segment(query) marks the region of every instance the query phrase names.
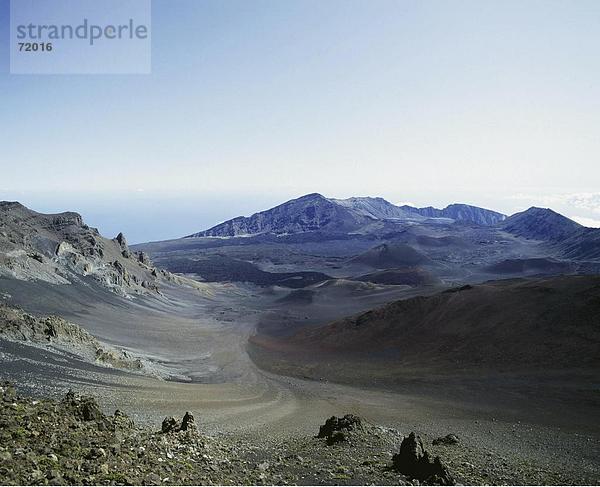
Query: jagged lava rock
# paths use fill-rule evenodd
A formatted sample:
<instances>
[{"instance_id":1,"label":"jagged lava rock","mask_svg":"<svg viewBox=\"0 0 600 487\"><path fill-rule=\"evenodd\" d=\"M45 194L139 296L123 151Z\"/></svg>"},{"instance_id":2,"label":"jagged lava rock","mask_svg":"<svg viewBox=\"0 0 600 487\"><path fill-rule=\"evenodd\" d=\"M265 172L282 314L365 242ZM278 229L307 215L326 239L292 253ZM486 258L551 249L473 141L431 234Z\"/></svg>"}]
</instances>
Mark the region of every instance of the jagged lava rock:
<instances>
[{"instance_id":1,"label":"jagged lava rock","mask_svg":"<svg viewBox=\"0 0 600 487\"><path fill-rule=\"evenodd\" d=\"M420 437L412 431L409 436L404 438L401 444L399 453L394 455L392 460L394 469L403 474L431 485L455 485L455 482L451 475L438 457L431 459L429 454L424 448Z\"/></svg>"}]
</instances>

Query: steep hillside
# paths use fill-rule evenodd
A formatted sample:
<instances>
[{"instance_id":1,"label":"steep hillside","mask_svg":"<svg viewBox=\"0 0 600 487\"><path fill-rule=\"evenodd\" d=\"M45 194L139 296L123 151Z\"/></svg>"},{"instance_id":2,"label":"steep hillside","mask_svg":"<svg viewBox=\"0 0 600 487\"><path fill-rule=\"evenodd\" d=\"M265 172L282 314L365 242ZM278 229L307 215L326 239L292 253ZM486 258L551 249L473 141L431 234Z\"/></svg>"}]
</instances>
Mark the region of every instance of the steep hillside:
<instances>
[{"instance_id":1,"label":"steep hillside","mask_svg":"<svg viewBox=\"0 0 600 487\"><path fill-rule=\"evenodd\" d=\"M596 260L600 259L600 229L592 228L580 228L580 229L560 242L559 247L562 255L566 258L580 260Z\"/></svg>"},{"instance_id":2,"label":"steep hillside","mask_svg":"<svg viewBox=\"0 0 600 487\"><path fill-rule=\"evenodd\" d=\"M0 304L0 340L16 341L37 346L49 347L69 352L90 362L123 369L143 371L144 364L139 358L135 358L123 351L99 342L95 337L76 324L70 323L65 320L55 316L45 317L36 317L21 310Z\"/></svg>"},{"instance_id":3,"label":"steep hillside","mask_svg":"<svg viewBox=\"0 0 600 487\"><path fill-rule=\"evenodd\" d=\"M456 368L473 367L499 369L582 368L600 366L600 276L578 276L533 280L510 280L452 289L429 297L419 297L398 301L383 307L321 327L302 331L291 340L294 345L313 351L331 352L373 360L380 359L407 367L451 366Z\"/></svg>"}]
</instances>

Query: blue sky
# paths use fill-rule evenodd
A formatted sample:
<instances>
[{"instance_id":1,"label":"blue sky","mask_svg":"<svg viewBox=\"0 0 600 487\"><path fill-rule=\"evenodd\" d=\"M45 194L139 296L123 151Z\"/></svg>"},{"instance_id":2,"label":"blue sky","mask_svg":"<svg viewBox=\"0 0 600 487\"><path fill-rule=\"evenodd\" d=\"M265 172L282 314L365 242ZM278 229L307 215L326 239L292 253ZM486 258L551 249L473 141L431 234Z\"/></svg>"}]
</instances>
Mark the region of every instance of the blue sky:
<instances>
[{"instance_id":1,"label":"blue sky","mask_svg":"<svg viewBox=\"0 0 600 487\"><path fill-rule=\"evenodd\" d=\"M152 4L152 75L41 76L8 74L8 0L0 0L0 199L18 199L40 211L77 210L108 235L123 229L132 241L152 240L189 234L229 217L246 214L304 193L317 192L336 197L356 195L383 196L391 201L442 206L454 202L468 202L510 213L532 205L547 206L595 225L600 219L600 55L600 1L368 1L342 0L312 1L155 0Z\"/></svg>"}]
</instances>

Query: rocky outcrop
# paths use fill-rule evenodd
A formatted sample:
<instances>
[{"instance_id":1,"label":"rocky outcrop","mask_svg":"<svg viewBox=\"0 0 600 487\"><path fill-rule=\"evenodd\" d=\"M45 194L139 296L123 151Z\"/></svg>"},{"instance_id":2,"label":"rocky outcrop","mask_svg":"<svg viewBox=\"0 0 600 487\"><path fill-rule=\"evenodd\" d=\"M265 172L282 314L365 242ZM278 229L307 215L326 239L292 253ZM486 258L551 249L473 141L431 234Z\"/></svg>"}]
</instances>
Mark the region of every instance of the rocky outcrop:
<instances>
[{"instance_id":1,"label":"rocky outcrop","mask_svg":"<svg viewBox=\"0 0 600 487\"><path fill-rule=\"evenodd\" d=\"M452 434L448 434L448 435L434 439L432 442L433 445L454 445L459 443L460 441L459 439L456 435Z\"/></svg>"},{"instance_id":2,"label":"rocky outcrop","mask_svg":"<svg viewBox=\"0 0 600 487\"><path fill-rule=\"evenodd\" d=\"M0 381L0 483L7 485L161 485L167 483L182 485L253 485L261 480L248 469L240 471L241 462L230 462L227 457L237 451L220 441L212 440L198 433L189 414L187 427L167 435L158 435L151 429L138 427L123 411L117 410L112 414L106 414L94 398L69 392L61 400L37 399L21 396L11 383Z\"/></svg>"},{"instance_id":3,"label":"rocky outcrop","mask_svg":"<svg viewBox=\"0 0 600 487\"><path fill-rule=\"evenodd\" d=\"M181 426L181 431L192 431L197 429L194 416L189 412L186 412L184 415Z\"/></svg>"},{"instance_id":4,"label":"rocky outcrop","mask_svg":"<svg viewBox=\"0 0 600 487\"><path fill-rule=\"evenodd\" d=\"M100 343L96 338L79 326L58 317L36 317L21 310L4 305L0 305L0 338L13 341L25 342L36 345L49 346L70 352L94 363L129 370L142 370L144 366L142 362L126 353Z\"/></svg>"},{"instance_id":5,"label":"rocky outcrop","mask_svg":"<svg viewBox=\"0 0 600 487\"><path fill-rule=\"evenodd\" d=\"M347 414L341 418L339 417L333 416L326 421L325 424L320 427L317 438L325 438L328 445L332 445L338 443L347 441L352 432L359 431L363 429L361 417L351 414Z\"/></svg>"},{"instance_id":6,"label":"rocky outcrop","mask_svg":"<svg viewBox=\"0 0 600 487\"><path fill-rule=\"evenodd\" d=\"M132 279L127 269L124 264L119 261L114 261L112 264L114 271L113 275L114 277L114 283L120 286L126 285L131 286Z\"/></svg>"},{"instance_id":7,"label":"rocky outcrop","mask_svg":"<svg viewBox=\"0 0 600 487\"><path fill-rule=\"evenodd\" d=\"M136 253L136 257L138 261L140 263L150 267L152 266L152 262L149 256L145 252L141 251Z\"/></svg>"},{"instance_id":8,"label":"rocky outcrop","mask_svg":"<svg viewBox=\"0 0 600 487\"><path fill-rule=\"evenodd\" d=\"M71 227L79 227L83 225L83 221L81 216L77 213L73 212L66 212L56 215L52 216L50 225L53 230L61 231L67 229Z\"/></svg>"},{"instance_id":9,"label":"rocky outcrop","mask_svg":"<svg viewBox=\"0 0 600 487\"><path fill-rule=\"evenodd\" d=\"M161 428L161 432L165 434L177 431L178 427L178 422L176 418L171 416L172 417L167 417L163 420Z\"/></svg>"},{"instance_id":10,"label":"rocky outcrop","mask_svg":"<svg viewBox=\"0 0 600 487\"><path fill-rule=\"evenodd\" d=\"M108 415L105 405L113 401L104 395L99 403L91 397L70 392L58 400L24 396L10 383L0 381L0 484L5 485L416 485L438 482L442 477L430 477L421 481L390 468L390 453L402 438L396 430L375 426L366 441L335 447L327 447L319 440L300 433L280 437L232 433L205 435L198 428L174 430L164 433L156 432L156 425L141 427L119 409ZM456 448L451 454L457 480L464 485L595 485L597 477L594 467L587 459L572 463L523 460L522 456L503 458L498 470L490 468L490 462L478 460L481 456L486 457L475 442L466 449ZM129 406L132 417L144 412L136 403ZM569 450L570 459L579 457Z\"/></svg>"},{"instance_id":11,"label":"rocky outcrop","mask_svg":"<svg viewBox=\"0 0 600 487\"><path fill-rule=\"evenodd\" d=\"M121 232L112 240L104 239L97 230L86 225L79 214L70 212L53 215L40 214L26 208L18 203L0 202L0 276L23 280L35 280L48 282L54 284L74 284L85 278L91 278L102 285L123 296L158 292L161 276L151 266L151 262L145 254L134 254L130 251L125 236Z\"/></svg>"},{"instance_id":12,"label":"rocky outcrop","mask_svg":"<svg viewBox=\"0 0 600 487\"><path fill-rule=\"evenodd\" d=\"M92 398L87 396L81 397L77 396L71 389L63 399L61 403L64 409L74 416L82 421L97 421L103 419L104 416L96 401Z\"/></svg>"},{"instance_id":13,"label":"rocky outcrop","mask_svg":"<svg viewBox=\"0 0 600 487\"><path fill-rule=\"evenodd\" d=\"M123 233L119 233L115 239L114 239L119 246L121 250L123 257L127 258L131 257L131 251L130 251L125 237Z\"/></svg>"},{"instance_id":14,"label":"rocky outcrop","mask_svg":"<svg viewBox=\"0 0 600 487\"><path fill-rule=\"evenodd\" d=\"M186 412L181 422L173 416L167 417L163 420L161 427L162 434L175 433L182 431L196 431L197 429L194 416L190 412Z\"/></svg>"},{"instance_id":15,"label":"rocky outcrop","mask_svg":"<svg viewBox=\"0 0 600 487\"><path fill-rule=\"evenodd\" d=\"M421 439L413 432L407 437L405 437L401 444L399 453L395 454L392 459L394 469L403 474L411 478L416 479L430 485L455 485L455 482L448 470L442 463L438 456L432 459L429 454L424 448Z\"/></svg>"}]
</instances>

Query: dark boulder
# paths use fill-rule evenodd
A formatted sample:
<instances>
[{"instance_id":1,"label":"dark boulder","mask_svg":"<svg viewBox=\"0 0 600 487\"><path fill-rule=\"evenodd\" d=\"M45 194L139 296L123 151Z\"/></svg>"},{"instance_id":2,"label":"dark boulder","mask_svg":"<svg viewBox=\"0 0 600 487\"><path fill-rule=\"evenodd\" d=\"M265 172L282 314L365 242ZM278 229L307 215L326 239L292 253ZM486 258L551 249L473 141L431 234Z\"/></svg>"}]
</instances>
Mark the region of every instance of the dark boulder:
<instances>
[{"instance_id":1,"label":"dark boulder","mask_svg":"<svg viewBox=\"0 0 600 487\"><path fill-rule=\"evenodd\" d=\"M49 339L56 338L58 337L58 332L54 323L52 320L46 320L45 325L44 332L45 336Z\"/></svg>"},{"instance_id":2,"label":"dark boulder","mask_svg":"<svg viewBox=\"0 0 600 487\"><path fill-rule=\"evenodd\" d=\"M134 422L128 415L117 409L114 413L112 420L113 420L113 425L117 428L125 429L134 427Z\"/></svg>"},{"instance_id":3,"label":"dark boulder","mask_svg":"<svg viewBox=\"0 0 600 487\"><path fill-rule=\"evenodd\" d=\"M115 240L119 245L122 248L126 248L128 247L126 239L123 233L121 232L116 236Z\"/></svg>"},{"instance_id":4,"label":"dark boulder","mask_svg":"<svg viewBox=\"0 0 600 487\"><path fill-rule=\"evenodd\" d=\"M448 435L434 439L432 442L433 445L452 445L457 444L459 443L459 439L456 435L452 434L448 434Z\"/></svg>"},{"instance_id":5,"label":"dark boulder","mask_svg":"<svg viewBox=\"0 0 600 487\"><path fill-rule=\"evenodd\" d=\"M13 402L17 397L15 388L14 384L8 381L4 381L0 383L0 392L2 396L4 402Z\"/></svg>"},{"instance_id":6,"label":"dark boulder","mask_svg":"<svg viewBox=\"0 0 600 487\"><path fill-rule=\"evenodd\" d=\"M121 285L125 284L127 285L131 285L131 276L124 265L118 261L114 261L112 265L116 272L114 278L115 276L115 284Z\"/></svg>"},{"instance_id":7,"label":"dark boulder","mask_svg":"<svg viewBox=\"0 0 600 487\"><path fill-rule=\"evenodd\" d=\"M186 412L181 423L174 417L167 417L163 420L161 429L162 433L192 432L197 431L197 428L194 416L190 412Z\"/></svg>"},{"instance_id":8,"label":"dark boulder","mask_svg":"<svg viewBox=\"0 0 600 487\"><path fill-rule=\"evenodd\" d=\"M394 455L392 459L394 469L403 474L409 477L431 485L455 485L455 482L445 466L441 462L438 456L432 460L429 454L424 448L421 439L412 432L409 436L404 438L400 447L400 452Z\"/></svg>"},{"instance_id":9,"label":"dark boulder","mask_svg":"<svg viewBox=\"0 0 600 487\"><path fill-rule=\"evenodd\" d=\"M326 421L325 424L320 427L317 438L326 438L328 446L338 443L348 440L349 434L351 431L362 430L362 421L360 417L352 414L348 414L340 418L333 416Z\"/></svg>"},{"instance_id":10,"label":"dark boulder","mask_svg":"<svg viewBox=\"0 0 600 487\"><path fill-rule=\"evenodd\" d=\"M116 243L120 246L122 255L126 258L130 258L131 257L131 253L128 247L128 245L125 237L123 233L119 233L115 239Z\"/></svg>"},{"instance_id":11,"label":"dark boulder","mask_svg":"<svg viewBox=\"0 0 600 487\"><path fill-rule=\"evenodd\" d=\"M141 286L146 289L156 292L160 291L159 290L159 288L157 284L153 282L147 281L142 281Z\"/></svg>"},{"instance_id":12,"label":"dark boulder","mask_svg":"<svg viewBox=\"0 0 600 487\"><path fill-rule=\"evenodd\" d=\"M189 412L186 412L183 418L181 426L181 431L196 430L196 425L194 416Z\"/></svg>"},{"instance_id":13,"label":"dark boulder","mask_svg":"<svg viewBox=\"0 0 600 487\"><path fill-rule=\"evenodd\" d=\"M413 476L417 470L417 466L424 456L424 448L421 439L412 432L409 436L404 438L400 447L400 452L393 457L394 467L402 473Z\"/></svg>"},{"instance_id":14,"label":"dark boulder","mask_svg":"<svg viewBox=\"0 0 600 487\"><path fill-rule=\"evenodd\" d=\"M162 433L168 433L175 432L178 430L179 426L178 420L171 416L172 417L167 417L163 420L161 428Z\"/></svg>"},{"instance_id":15,"label":"dark boulder","mask_svg":"<svg viewBox=\"0 0 600 487\"><path fill-rule=\"evenodd\" d=\"M342 431L335 431L329 436L328 436L326 441L329 446L330 444L330 446L334 444L343 442L348 441L348 435L346 432Z\"/></svg>"},{"instance_id":16,"label":"dark boulder","mask_svg":"<svg viewBox=\"0 0 600 487\"><path fill-rule=\"evenodd\" d=\"M32 253L27 255L29 256L29 257L41 263L45 262L44 261L44 257L41 254L37 253Z\"/></svg>"},{"instance_id":17,"label":"dark boulder","mask_svg":"<svg viewBox=\"0 0 600 487\"><path fill-rule=\"evenodd\" d=\"M61 403L64 408L69 411L78 419L84 421L100 421L106 418L105 417L95 399L88 396L79 397L71 390L66 394Z\"/></svg>"},{"instance_id":18,"label":"dark boulder","mask_svg":"<svg viewBox=\"0 0 600 487\"><path fill-rule=\"evenodd\" d=\"M146 264L144 265L150 266L152 263L149 257L145 252L141 251L137 253L137 260L142 264Z\"/></svg>"},{"instance_id":19,"label":"dark boulder","mask_svg":"<svg viewBox=\"0 0 600 487\"><path fill-rule=\"evenodd\" d=\"M55 215L50 223L50 228L54 230L60 231L72 226L76 227L80 227L83 225L83 221L82 216L78 214L73 212L67 212L57 215Z\"/></svg>"},{"instance_id":20,"label":"dark boulder","mask_svg":"<svg viewBox=\"0 0 600 487\"><path fill-rule=\"evenodd\" d=\"M85 421L95 421L103 419L104 416L100 408L94 399L90 397L82 397L81 402L79 410L81 418Z\"/></svg>"}]
</instances>

